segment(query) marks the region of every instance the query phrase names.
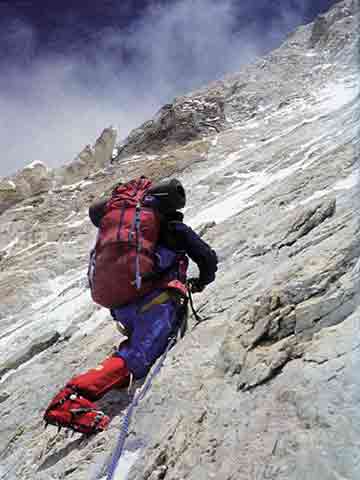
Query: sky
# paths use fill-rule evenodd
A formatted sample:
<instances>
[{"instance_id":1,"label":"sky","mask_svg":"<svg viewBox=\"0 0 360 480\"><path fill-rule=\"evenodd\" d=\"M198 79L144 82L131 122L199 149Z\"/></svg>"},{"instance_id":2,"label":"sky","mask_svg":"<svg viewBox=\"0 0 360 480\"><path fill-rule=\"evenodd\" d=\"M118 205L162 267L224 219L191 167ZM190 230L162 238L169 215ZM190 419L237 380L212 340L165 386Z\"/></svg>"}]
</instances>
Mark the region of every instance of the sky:
<instances>
[{"instance_id":1,"label":"sky","mask_svg":"<svg viewBox=\"0 0 360 480\"><path fill-rule=\"evenodd\" d=\"M171 102L174 97L188 92L230 73L238 72L243 65L279 46L289 33L301 24L308 23L319 13L327 10L336 1L332 0L104 0L88 1L20 0L0 1L0 176L10 175L32 161L39 160L53 167L69 162L88 144L93 144L104 128L112 125L118 129L120 139L149 118L165 103Z\"/></svg>"}]
</instances>

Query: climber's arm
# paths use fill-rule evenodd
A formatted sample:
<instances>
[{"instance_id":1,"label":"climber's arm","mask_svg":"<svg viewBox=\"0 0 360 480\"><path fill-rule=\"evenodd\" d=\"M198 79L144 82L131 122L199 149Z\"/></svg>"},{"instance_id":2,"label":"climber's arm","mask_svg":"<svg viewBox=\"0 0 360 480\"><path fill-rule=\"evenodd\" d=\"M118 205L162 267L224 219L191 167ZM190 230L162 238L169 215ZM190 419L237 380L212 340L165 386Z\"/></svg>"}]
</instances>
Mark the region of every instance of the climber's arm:
<instances>
[{"instance_id":1,"label":"climber's arm","mask_svg":"<svg viewBox=\"0 0 360 480\"><path fill-rule=\"evenodd\" d=\"M202 240L198 234L185 224L181 222L176 221L174 222L170 222L169 227L175 235L177 240L177 247L185 251L188 256L196 263L199 269L199 282L202 286L206 286L215 280L215 273L216 275L218 261L216 253L206 242Z\"/></svg>"}]
</instances>

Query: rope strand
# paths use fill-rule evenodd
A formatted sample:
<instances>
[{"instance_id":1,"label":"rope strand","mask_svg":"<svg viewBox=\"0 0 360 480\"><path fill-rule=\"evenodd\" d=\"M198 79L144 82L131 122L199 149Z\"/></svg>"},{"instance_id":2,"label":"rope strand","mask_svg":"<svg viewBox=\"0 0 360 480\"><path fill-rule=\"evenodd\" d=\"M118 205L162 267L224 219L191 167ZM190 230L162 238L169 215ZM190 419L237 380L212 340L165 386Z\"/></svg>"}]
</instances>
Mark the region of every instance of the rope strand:
<instances>
[{"instance_id":1,"label":"rope strand","mask_svg":"<svg viewBox=\"0 0 360 480\"><path fill-rule=\"evenodd\" d=\"M176 343L176 336L170 338L165 351L161 357L138 394L135 395L124 417L119 437L108 468L107 476L107 480L113 480L120 459L123 452L128 432L131 422L133 412L149 390L156 375L160 372L169 351Z\"/></svg>"}]
</instances>

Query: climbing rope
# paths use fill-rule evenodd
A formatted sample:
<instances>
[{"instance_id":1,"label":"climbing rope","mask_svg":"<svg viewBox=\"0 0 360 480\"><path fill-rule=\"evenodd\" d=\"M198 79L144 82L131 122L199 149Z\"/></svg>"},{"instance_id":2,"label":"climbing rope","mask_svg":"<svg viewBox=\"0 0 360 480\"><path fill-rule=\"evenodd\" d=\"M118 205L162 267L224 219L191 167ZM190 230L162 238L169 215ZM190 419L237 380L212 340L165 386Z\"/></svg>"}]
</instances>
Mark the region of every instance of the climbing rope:
<instances>
[{"instance_id":1,"label":"climbing rope","mask_svg":"<svg viewBox=\"0 0 360 480\"><path fill-rule=\"evenodd\" d=\"M139 393L135 395L124 417L119 437L108 468L107 475L107 480L113 480L115 472L124 449L126 439L134 410L149 390L155 377L160 371L171 348L175 345L177 338L175 336L170 338L165 351L158 361L153 370L142 387Z\"/></svg>"}]
</instances>

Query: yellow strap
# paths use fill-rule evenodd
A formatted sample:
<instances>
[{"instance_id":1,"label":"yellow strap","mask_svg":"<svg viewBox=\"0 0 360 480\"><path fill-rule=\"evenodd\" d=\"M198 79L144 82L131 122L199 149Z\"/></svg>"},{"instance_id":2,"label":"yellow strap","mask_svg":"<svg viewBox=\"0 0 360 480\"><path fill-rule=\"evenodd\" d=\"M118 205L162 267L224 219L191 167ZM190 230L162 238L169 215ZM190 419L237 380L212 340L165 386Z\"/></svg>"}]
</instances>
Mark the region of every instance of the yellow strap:
<instances>
[{"instance_id":1,"label":"yellow strap","mask_svg":"<svg viewBox=\"0 0 360 480\"><path fill-rule=\"evenodd\" d=\"M143 313L149 310L152 306L161 304L166 303L169 299L173 298L172 293L168 291L165 291L161 293L147 304L143 306L140 310L140 313Z\"/></svg>"}]
</instances>

